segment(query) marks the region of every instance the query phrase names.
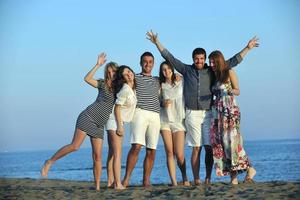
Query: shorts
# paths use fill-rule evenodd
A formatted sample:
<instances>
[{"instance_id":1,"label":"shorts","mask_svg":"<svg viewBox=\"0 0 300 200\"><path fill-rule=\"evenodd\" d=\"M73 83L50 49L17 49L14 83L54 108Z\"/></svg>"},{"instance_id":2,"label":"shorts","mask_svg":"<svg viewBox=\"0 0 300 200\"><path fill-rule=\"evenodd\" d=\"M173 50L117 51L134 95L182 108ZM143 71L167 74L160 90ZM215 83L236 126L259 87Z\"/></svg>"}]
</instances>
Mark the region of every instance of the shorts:
<instances>
[{"instance_id":1,"label":"shorts","mask_svg":"<svg viewBox=\"0 0 300 200\"><path fill-rule=\"evenodd\" d=\"M184 131L183 132L185 131L184 122L165 122L161 121L161 125L160 130L164 130L171 131L172 133L180 131Z\"/></svg>"},{"instance_id":2,"label":"shorts","mask_svg":"<svg viewBox=\"0 0 300 200\"><path fill-rule=\"evenodd\" d=\"M185 123L187 132L186 135L186 142L188 146L195 147L199 147L205 145L211 145L210 138L210 126L211 122L212 114L210 110L186 110Z\"/></svg>"},{"instance_id":3,"label":"shorts","mask_svg":"<svg viewBox=\"0 0 300 200\"><path fill-rule=\"evenodd\" d=\"M131 127L131 144L140 144L148 148L152 149L156 149L159 137L160 125L160 118L159 113L138 108L136 108L135 111L131 124L130 129Z\"/></svg>"}]
</instances>

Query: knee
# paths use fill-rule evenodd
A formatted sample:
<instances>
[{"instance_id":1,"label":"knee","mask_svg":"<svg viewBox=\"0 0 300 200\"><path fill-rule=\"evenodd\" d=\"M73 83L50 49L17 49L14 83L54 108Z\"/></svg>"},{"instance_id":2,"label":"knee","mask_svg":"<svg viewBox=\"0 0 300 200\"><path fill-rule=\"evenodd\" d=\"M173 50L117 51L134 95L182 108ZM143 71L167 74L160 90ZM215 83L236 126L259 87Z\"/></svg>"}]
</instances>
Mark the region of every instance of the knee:
<instances>
[{"instance_id":1,"label":"knee","mask_svg":"<svg viewBox=\"0 0 300 200\"><path fill-rule=\"evenodd\" d=\"M195 154L197 154L201 152L201 147L193 147L192 153Z\"/></svg>"},{"instance_id":2,"label":"knee","mask_svg":"<svg viewBox=\"0 0 300 200\"><path fill-rule=\"evenodd\" d=\"M150 157L150 159L154 160L156 152L155 150L148 150L147 148L147 154L146 154L149 159Z\"/></svg>"},{"instance_id":3,"label":"knee","mask_svg":"<svg viewBox=\"0 0 300 200\"><path fill-rule=\"evenodd\" d=\"M212 147L208 145L205 145L205 152L208 154L212 154L213 152Z\"/></svg>"},{"instance_id":4,"label":"knee","mask_svg":"<svg viewBox=\"0 0 300 200\"><path fill-rule=\"evenodd\" d=\"M100 153L93 153L93 161L96 162L101 162L102 161L102 157Z\"/></svg>"},{"instance_id":5,"label":"knee","mask_svg":"<svg viewBox=\"0 0 300 200\"><path fill-rule=\"evenodd\" d=\"M72 151L76 151L79 150L80 146L72 143L70 146Z\"/></svg>"},{"instance_id":6,"label":"knee","mask_svg":"<svg viewBox=\"0 0 300 200\"><path fill-rule=\"evenodd\" d=\"M173 151L169 150L166 151L166 155L168 158L172 158L174 156Z\"/></svg>"},{"instance_id":7,"label":"knee","mask_svg":"<svg viewBox=\"0 0 300 200\"><path fill-rule=\"evenodd\" d=\"M184 163L185 159L183 154L178 154L176 155L177 163L179 163L181 165Z\"/></svg>"},{"instance_id":8,"label":"knee","mask_svg":"<svg viewBox=\"0 0 300 200\"><path fill-rule=\"evenodd\" d=\"M135 155L138 155L140 151L142 146L137 144L133 144L135 145L132 145L131 149L131 153Z\"/></svg>"}]
</instances>

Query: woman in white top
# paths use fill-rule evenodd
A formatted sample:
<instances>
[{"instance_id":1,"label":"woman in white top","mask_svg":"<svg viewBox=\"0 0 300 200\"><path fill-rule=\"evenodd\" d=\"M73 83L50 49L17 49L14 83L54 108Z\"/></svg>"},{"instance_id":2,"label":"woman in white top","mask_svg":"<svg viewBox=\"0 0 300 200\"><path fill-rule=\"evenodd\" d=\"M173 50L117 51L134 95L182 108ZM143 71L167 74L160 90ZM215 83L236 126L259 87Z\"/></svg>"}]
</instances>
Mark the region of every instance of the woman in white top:
<instances>
[{"instance_id":1,"label":"woman in white top","mask_svg":"<svg viewBox=\"0 0 300 200\"><path fill-rule=\"evenodd\" d=\"M124 122L131 122L133 117L137 101L135 90L135 75L132 69L129 66L121 65L116 74L116 80L115 86L116 96L116 100L113 111L106 125L108 130L112 145L113 159L114 189L125 189L122 184L120 176L121 174L121 165L122 149L122 145L124 130Z\"/></svg>"},{"instance_id":2,"label":"woman in white top","mask_svg":"<svg viewBox=\"0 0 300 200\"><path fill-rule=\"evenodd\" d=\"M176 173L176 168L174 160L176 156L178 166L181 170L183 185L189 186L190 184L187 178L186 171L186 167L184 151L185 137L185 130L184 123L185 113L183 91L183 80L177 80L176 76L174 72L174 68L167 62L165 61L160 64L160 73L159 78L161 85L161 93L162 105L160 114L161 120L161 133L164 143L167 159L167 164L169 173L171 180L173 186L177 186Z\"/></svg>"}]
</instances>

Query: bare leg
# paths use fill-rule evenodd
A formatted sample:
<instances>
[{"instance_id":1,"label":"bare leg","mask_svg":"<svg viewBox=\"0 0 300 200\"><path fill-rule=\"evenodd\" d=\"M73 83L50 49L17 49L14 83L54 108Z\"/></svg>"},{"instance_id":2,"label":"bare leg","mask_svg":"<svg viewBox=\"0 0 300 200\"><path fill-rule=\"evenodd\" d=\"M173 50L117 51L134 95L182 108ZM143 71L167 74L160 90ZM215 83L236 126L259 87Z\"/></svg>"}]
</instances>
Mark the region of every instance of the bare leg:
<instances>
[{"instance_id":1,"label":"bare leg","mask_svg":"<svg viewBox=\"0 0 300 200\"><path fill-rule=\"evenodd\" d=\"M253 179L256 174L256 170L252 167L249 167L247 171L247 172L244 182L249 183L253 183Z\"/></svg>"},{"instance_id":2,"label":"bare leg","mask_svg":"<svg viewBox=\"0 0 300 200\"><path fill-rule=\"evenodd\" d=\"M230 174L231 178L231 184L236 185L238 184L237 173L238 172L233 172Z\"/></svg>"},{"instance_id":3,"label":"bare leg","mask_svg":"<svg viewBox=\"0 0 300 200\"><path fill-rule=\"evenodd\" d=\"M127 157L126 170L124 178L122 183L124 187L127 187L129 184L129 180L132 172L135 166L138 159L138 156L141 149L142 145L138 144L132 144L129 152Z\"/></svg>"},{"instance_id":4,"label":"bare leg","mask_svg":"<svg viewBox=\"0 0 300 200\"><path fill-rule=\"evenodd\" d=\"M176 175L176 170L174 157L173 146L172 135L171 131L166 130L162 130L161 133L164 143L165 150L167 158L167 163L169 175L171 179L172 184L173 186L177 186Z\"/></svg>"},{"instance_id":5,"label":"bare leg","mask_svg":"<svg viewBox=\"0 0 300 200\"><path fill-rule=\"evenodd\" d=\"M144 160L144 167L143 182L143 186L145 187L149 187L151 186L150 181L150 177L151 173L154 163L156 150L154 149L147 148L146 151L146 156Z\"/></svg>"},{"instance_id":6,"label":"bare leg","mask_svg":"<svg viewBox=\"0 0 300 200\"><path fill-rule=\"evenodd\" d=\"M55 161L65 156L66 155L79 149L86 136L86 133L83 131L79 129L76 129L73 138L72 143L64 146L57 151L50 159L46 160L42 169L41 170L41 176L43 177L47 177L49 169Z\"/></svg>"},{"instance_id":7,"label":"bare leg","mask_svg":"<svg viewBox=\"0 0 300 200\"><path fill-rule=\"evenodd\" d=\"M194 179L195 186L196 185L200 185L201 183L199 175L200 167L200 159L201 151L201 147L193 147L191 159L191 163Z\"/></svg>"},{"instance_id":8,"label":"bare leg","mask_svg":"<svg viewBox=\"0 0 300 200\"><path fill-rule=\"evenodd\" d=\"M211 176L213 165L213 154L212 147L208 145L203 146L205 147L205 157L206 173L205 184L210 184L211 182Z\"/></svg>"},{"instance_id":9,"label":"bare leg","mask_svg":"<svg viewBox=\"0 0 300 200\"><path fill-rule=\"evenodd\" d=\"M123 137L116 134L117 133L112 133L111 135L113 151L113 166L114 182L114 188L121 190L126 188L122 186L121 180L121 168L122 150L122 145Z\"/></svg>"},{"instance_id":10,"label":"bare leg","mask_svg":"<svg viewBox=\"0 0 300 200\"><path fill-rule=\"evenodd\" d=\"M173 143L174 151L177 161L177 164L181 172L182 176L182 182L184 186L190 186L190 182L188 180L186 172L186 168L185 153L184 147L185 141L185 134L183 131L179 131L172 134L173 139Z\"/></svg>"},{"instance_id":11,"label":"bare leg","mask_svg":"<svg viewBox=\"0 0 300 200\"><path fill-rule=\"evenodd\" d=\"M110 130L108 131L107 132L108 145L109 149L107 159L106 165L107 173L107 187L111 187L113 185L114 181L113 164L113 155L112 138L112 134L115 134L115 131Z\"/></svg>"},{"instance_id":12,"label":"bare leg","mask_svg":"<svg viewBox=\"0 0 300 200\"><path fill-rule=\"evenodd\" d=\"M102 169L102 153L103 139L97 138L93 138L91 137L92 150L93 150L92 154L93 160L93 167L94 179L97 192L98 191L100 191L100 180Z\"/></svg>"}]
</instances>

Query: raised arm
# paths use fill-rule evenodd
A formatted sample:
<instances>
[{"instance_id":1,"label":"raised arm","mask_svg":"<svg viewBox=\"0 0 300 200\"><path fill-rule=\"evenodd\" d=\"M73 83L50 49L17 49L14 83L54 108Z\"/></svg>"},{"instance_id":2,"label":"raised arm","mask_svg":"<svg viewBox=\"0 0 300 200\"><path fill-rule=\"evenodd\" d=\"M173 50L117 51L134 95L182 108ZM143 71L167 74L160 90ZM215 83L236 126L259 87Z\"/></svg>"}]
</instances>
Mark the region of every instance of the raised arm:
<instances>
[{"instance_id":1,"label":"raised arm","mask_svg":"<svg viewBox=\"0 0 300 200\"><path fill-rule=\"evenodd\" d=\"M185 71L185 69L186 65L179 60L174 57L159 41L158 37L158 33L154 34L152 30L146 33L147 37L147 39L151 41L152 43L156 45L157 49L158 49L164 59L170 63L179 73L183 74Z\"/></svg>"},{"instance_id":2,"label":"raised arm","mask_svg":"<svg viewBox=\"0 0 300 200\"><path fill-rule=\"evenodd\" d=\"M244 48L238 53L228 60L226 62L228 67L231 68L235 67L237 65L242 61L245 56L252 48L257 47L259 46L258 41L259 40L259 39L255 37L257 36L254 37L250 40L245 48Z\"/></svg>"},{"instance_id":3,"label":"raised arm","mask_svg":"<svg viewBox=\"0 0 300 200\"><path fill-rule=\"evenodd\" d=\"M239 53L242 58L244 58L247 53L252 49L255 47L258 47L259 45L258 40L260 39L258 38L256 36L254 37L248 42L247 46L240 51L240 53Z\"/></svg>"},{"instance_id":4,"label":"raised arm","mask_svg":"<svg viewBox=\"0 0 300 200\"><path fill-rule=\"evenodd\" d=\"M96 72L99 68L101 66L106 62L106 54L104 53L100 53L102 54L98 55L98 59L96 64L86 75L84 79L86 83L87 82L90 85L96 88L98 87L98 82L95 78L94 80L94 76Z\"/></svg>"},{"instance_id":5,"label":"raised arm","mask_svg":"<svg viewBox=\"0 0 300 200\"><path fill-rule=\"evenodd\" d=\"M232 91L231 91L234 95L238 96L240 93L239 87L238 80L237 76L234 70L232 69L230 69L229 72L230 81L232 86Z\"/></svg>"}]
</instances>

